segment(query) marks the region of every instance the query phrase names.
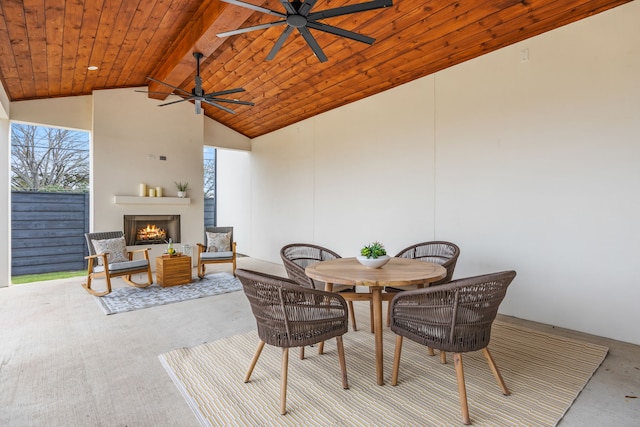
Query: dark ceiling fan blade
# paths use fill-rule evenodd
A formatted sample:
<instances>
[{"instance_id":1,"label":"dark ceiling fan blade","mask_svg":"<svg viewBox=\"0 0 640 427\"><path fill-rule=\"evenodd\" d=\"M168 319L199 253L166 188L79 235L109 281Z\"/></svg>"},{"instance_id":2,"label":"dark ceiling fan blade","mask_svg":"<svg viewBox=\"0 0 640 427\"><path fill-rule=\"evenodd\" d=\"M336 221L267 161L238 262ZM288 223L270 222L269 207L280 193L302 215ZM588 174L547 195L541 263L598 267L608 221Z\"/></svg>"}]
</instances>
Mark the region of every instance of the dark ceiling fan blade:
<instances>
[{"instance_id":1,"label":"dark ceiling fan blade","mask_svg":"<svg viewBox=\"0 0 640 427\"><path fill-rule=\"evenodd\" d=\"M303 16L307 16L310 11L313 7L317 1L318 0L307 0L302 3L297 13ZM285 0L281 0L281 2L287 1Z\"/></svg>"},{"instance_id":2,"label":"dark ceiling fan blade","mask_svg":"<svg viewBox=\"0 0 640 427\"><path fill-rule=\"evenodd\" d=\"M174 95L174 93L172 92L154 92L139 90L135 90L135 92L150 94L159 95L164 95L168 96L170 95ZM179 94L178 96L180 96Z\"/></svg>"},{"instance_id":3,"label":"dark ceiling fan blade","mask_svg":"<svg viewBox=\"0 0 640 427\"><path fill-rule=\"evenodd\" d=\"M186 95L187 96L191 96L192 94L180 88L150 77L146 77L147 79L157 83L160 84L170 87Z\"/></svg>"},{"instance_id":4,"label":"dark ceiling fan blade","mask_svg":"<svg viewBox=\"0 0 640 427\"><path fill-rule=\"evenodd\" d=\"M205 99L205 100L201 101L207 104L211 105L229 113L234 114L236 112L215 102L211 101Z\"/></svg>"},{"instance_id":5,"label":"dark ceiling fan blade","mask_svg":"<svg viewBox=\"0 0 640 427\"><path fill-rule=\"evenodd\" d=\"M283 18L286 18L286 15L276 11L259 6L244 2L237 0L221 0L221 1L243 7L253 10Z\"/></svg>"},{"instance_id":6,"label":"dark ceiling fan blade","mask_svg":"<svg viewBox=\"0 0 640 427\"><path fill-rule=\"evenodd\" d=\"M375 42L375 39L370 37L336 27L317 22L308 22L307 27L347 38L364 43L371 45Z\"/></svg>"},{"instance_id":7,"label":"dark ceiling fan blade","mask_svg":"<svg viewBox=\"0 0 640 427\"><path fill-rule=\"evenodd\" d=\"M284 8L288 15L289 14L297 14L298 12L288 0L280 0L280 2Z\"/></svg>"},{"instance_id":8,"label":"dark ceiling fan blade","mask_svg":"<svg viewBox=\"0 0 640 427\"><path fill-rule=\"evenodd\" d=\"M315 20L344 15L387 7L392 6L393 4L392 0L376 0L368 2L354 5L349 5L317 12L307 14L308 20Z\"/></svg>"},{"instance_id":9,"label":"dark ceiling fan blade","mask_svg":"<svg viewBox=\"0 0 640 427\"><path fill-rule=\"evenodd\" d=\"M191 97L187 97L179 100L169 102L162 104L157 105L159 106L165 106L174 104L194 99L196 98Z\"/></svg>"},{"instance_id":10,"label":"dark ceiling fan blade","mask_svg":"<svg viewBox=\"0 0 640 427\"><path fill-rule=\"evenodd\" d=\"M269 28L275 26L286 24L286 20L281 21L277 21L270 23L253 26L225 32L217 34L217 37L225 37L244 33L256 30L264 29Z\"/></svg>"},{"instance_id":11,"label":"dark ceiling fan blade","mask_svg":"<svg viewBox=\"0 0 640 427\"><path fill-rule=\"evenodd\" d=\"M253 102L243 101L233 99L215 98L211 98L207 97L203 99L206 101L219 102L226 102L236 104L252 106L256 106Z\"/></svg>"},{"instance_id":12,"label":"dark ceiling fan blade","mask_svg":"<svg viewBox=\"0 0 640 427\"><path fill-rule=\"evenodd\" d=\"M320 62L326 62L328 59L314 37L306 27L297 28L313 51L315 55L316 55Z\"/></svg>"},{"instance_id":13,"label":"dark ceiling fan blade","mask_svg":"<svg viewBox=\"0 0 640 427\"><path fill-rule=\"evenodd\" d=\"M289 26L287 26L287 27L283 32L276 42L275 44L266 58L266 60L272 60L281 48L286 40L293 30L293 27Z\"/></svg>"},{"instance_id":14,"label":"dark ceiling fan blade","mask_svg":"<svg viewBox=\"0 0 640 427\"><path fill-rule=\"evenodd\" d=\"M231 89L220 91L210 93L205 95L205 98L216 97L222 95L232 94L235 93L243 92L246 90L243 88L234 88L236 89Z\"/></svg>"}]
</instances>

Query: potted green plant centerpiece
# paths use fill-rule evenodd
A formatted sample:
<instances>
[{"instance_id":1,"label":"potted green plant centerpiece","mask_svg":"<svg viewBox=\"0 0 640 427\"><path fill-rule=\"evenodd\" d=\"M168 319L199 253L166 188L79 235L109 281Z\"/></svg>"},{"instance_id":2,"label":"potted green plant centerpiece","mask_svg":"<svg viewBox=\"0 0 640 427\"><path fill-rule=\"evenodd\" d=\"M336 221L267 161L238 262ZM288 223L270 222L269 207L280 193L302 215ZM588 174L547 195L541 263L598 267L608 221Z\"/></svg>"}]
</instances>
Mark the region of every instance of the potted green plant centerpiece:
<instances>
[{"instance_id":1,"label":"potted green plant centerpiece","mask_svg":"<svg viewBox=\"0 0 640 427\"><path fill-rule=\"evenodd\" d=\"M178 190L178 197L180 198L184 198L186 197L186 193L189 188L188 187L188 182L174 182Z\"/></svg>"},{"instance_id":2,"label":"potted green plant centerpiece","mask_svg":"<svg viewBox=\"0 0 640 427\"><path fill-rule=\"evenodd\" d=\"M360 252L360 256L356 257L359 262L364 266L370 268L379 268L386 264L391 258L388 256L384 247L380 242L376 241L372 243L363 247Z\"/></svg>"}]
</instances>

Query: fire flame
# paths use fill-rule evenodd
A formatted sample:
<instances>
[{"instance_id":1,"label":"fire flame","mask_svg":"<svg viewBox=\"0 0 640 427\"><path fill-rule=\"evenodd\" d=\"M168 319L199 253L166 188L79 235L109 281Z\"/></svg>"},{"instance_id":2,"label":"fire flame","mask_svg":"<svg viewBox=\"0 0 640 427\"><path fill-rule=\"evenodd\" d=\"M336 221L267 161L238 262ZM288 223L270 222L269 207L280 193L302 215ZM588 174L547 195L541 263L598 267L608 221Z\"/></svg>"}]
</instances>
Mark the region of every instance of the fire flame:
<instances>
[{"instance_id":1,"label":"fire flame","mask_svg":"<svg viewBox=\"0 0 640 427\"><path fill-rule=\"evenodd\" d=\"M165 240L167 236L166 230L160 228L153 224L147 224L147 226L142 228L137 231L137 241L154 240Z\"/></svg>"}]
</instances>

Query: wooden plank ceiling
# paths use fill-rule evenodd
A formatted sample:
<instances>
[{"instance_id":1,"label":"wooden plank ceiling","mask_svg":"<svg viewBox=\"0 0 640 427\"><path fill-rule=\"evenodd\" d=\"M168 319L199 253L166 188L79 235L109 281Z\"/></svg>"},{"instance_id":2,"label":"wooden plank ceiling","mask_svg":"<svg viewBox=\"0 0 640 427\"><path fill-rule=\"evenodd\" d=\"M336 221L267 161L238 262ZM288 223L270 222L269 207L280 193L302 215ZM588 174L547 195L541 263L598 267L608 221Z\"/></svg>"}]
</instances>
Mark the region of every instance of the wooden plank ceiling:
<instances>
[{"instance_id":1,"label":"wooden plank ceiling","mask_svg":"<svg viewBox=\"0 0 640 427\"><path fill-rule=\"evenodd\" d=\"M295 30L272 62L264 60L285 27L279 26L223 38L217 37L218 33L277 20L279 18L215 0L24 0L1 0L0 5L0 78L11 101L92 94L92 90L146 86L148 76L191 92L194 85L195 65L194 50L204 54L200 71L206 93L244 86L246 92L233 95L236 99L254 102L255 106L224 104L237 112L233 115L211 106L204 106L204 114L251 138L256 137L318 114L391 88L514 43L626 3L631 0L494 0L448 1L393 0L392 7L327 19L322 22L375 38L375 43L371 45L311 30L328 58L328 62L320 63L301 36ZM318 0L311 12L369 1L365 0ZM277 11L285 11L279 0L246 0L251 3ZM167 87L153 83L149 87L151 91L168 92ZM94 71L87 70L90 65L99 67Z\"/></svg>"}]
</instances>

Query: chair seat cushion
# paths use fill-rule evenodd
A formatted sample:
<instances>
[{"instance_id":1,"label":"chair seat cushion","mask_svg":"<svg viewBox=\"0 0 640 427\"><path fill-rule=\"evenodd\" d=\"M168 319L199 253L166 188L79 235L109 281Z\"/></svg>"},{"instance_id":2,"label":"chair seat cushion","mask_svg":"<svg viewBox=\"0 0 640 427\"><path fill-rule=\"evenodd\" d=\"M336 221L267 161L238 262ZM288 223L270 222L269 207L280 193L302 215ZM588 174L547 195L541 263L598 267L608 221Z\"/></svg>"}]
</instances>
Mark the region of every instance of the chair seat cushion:
<instances>
[{"instance_id":1,"label":"chair seat cushion","mask_svg":"<svg viewBox=\"0 0 640 427\"><path fill-rule=\"evenodd\" d=\"M200 254L200 259L203 260L230 259L234 256L232 251L225 251L223 252L204 252Z\"/></svg>"},{"instance_id":2,"label":"chair seat cushion","mask_svg":"<svg viewBox=\"0 0 640 427\"><path fill-rule=\"evenodd\" d=\"M109 268L110 272L124 271L126 270L139 269L148 266L148 260L144 259L139 259L141 260L136 260L123 262L111 263L109 264ZM94 272L104 272L104 266L97 266L94 268Z\"/></svg>"}]
</instances>

